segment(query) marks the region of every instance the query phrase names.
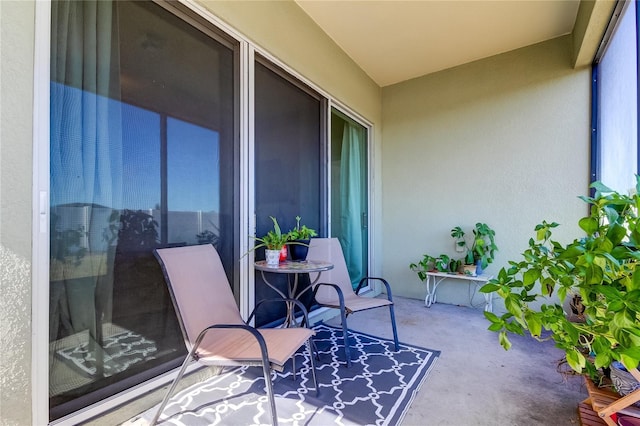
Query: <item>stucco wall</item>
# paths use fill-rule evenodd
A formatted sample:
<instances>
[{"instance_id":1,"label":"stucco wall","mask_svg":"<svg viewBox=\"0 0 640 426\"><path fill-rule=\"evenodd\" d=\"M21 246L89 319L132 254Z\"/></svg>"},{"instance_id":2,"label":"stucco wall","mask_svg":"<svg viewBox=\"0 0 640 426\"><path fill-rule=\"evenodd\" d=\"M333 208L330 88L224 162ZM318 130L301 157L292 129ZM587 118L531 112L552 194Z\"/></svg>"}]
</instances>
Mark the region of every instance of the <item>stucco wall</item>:
<instances>
[{"instance_id":1,"label":"stucco wall","mask_svg":"<svg viewBox=\"0 0 640 426\"><path fill-rule=\"evenodd\" d=\"M384 273L393 280L396 295L424 299L425 287L408 267L409 263L419 261L424 253L456 255L449 229L457 225L469 230L477 222L485 222L494 228L500 252L487 272L495 273L510 260L518 259L533 234L534 226L544 219L556 221L562 225L555 233L560 241L580 236L576 222L586 211L585 204L576 197L585 194L588 185L590 130L590 69L574 70L571 66L570 37L564 37L388 87L383 89L383 209ZM468 305L469 297L466 286L454 281L447 281L438 288L438 301Z\"/></svg>"},{"instance_id":2,"label":"stucco wall","mask_svg":"<svg viewBox=\"0 0 640 426\"><path fill-rule=\"evenodd\" d=\"M2 294L0 298L0 407L0 425L29 425L31 421L31 252L32 140L34 2L0 1L0 201L0 290Z\"/></svg>"}]
</instances>

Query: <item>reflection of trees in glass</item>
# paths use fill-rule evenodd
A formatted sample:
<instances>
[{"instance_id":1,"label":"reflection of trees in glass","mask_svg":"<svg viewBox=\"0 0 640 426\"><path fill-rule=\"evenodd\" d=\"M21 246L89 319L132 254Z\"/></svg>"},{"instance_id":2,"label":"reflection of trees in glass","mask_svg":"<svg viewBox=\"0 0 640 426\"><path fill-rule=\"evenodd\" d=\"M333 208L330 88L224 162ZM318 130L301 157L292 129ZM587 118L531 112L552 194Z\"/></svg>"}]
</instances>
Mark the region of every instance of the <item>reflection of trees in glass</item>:
<instances>
[{"instance_id":1,"label":"reflection of trees in glass","mask_svg":"<svg viewBox=\"0 0 640 426\"><path fill-rule=\"evenodd\" d=\"M199 244L211 244L216 245L219 239L218 235L214 234L212 231L208 230L204 230L203 232L197 234L196 237Z\"/></svg>"},{"instance_id":2,"label":"reflection of trees in glass","mask_svg":"<svg viewBox=\"0 0 640 426\"><path fill-rule=\"evenodd\" d=\"M118 232L118 245L119 249L132 250L153 249L159 244L159 235L157 231L158 223L154 220L153 216L140 210L136 211L125 209L120 216L120 228Z\"/></svg>"},{"instance_id":3,"label":"reflection of trees in glass","mask_svg":"<svg viewBox=\"0 0 640 426\"><path fill-rule=\"evenodd\" d=\"M219 240L219 232L217 233L211 230L207 229L202 232L197 234L196 233L196 238L199 244L212 244L217 247L217 244ZM208 220L210 226L215 230L220 231L216 225L212 220Z\"/></svg>"},{"instance_id":4,"label":"reflection of trees in glass","mask_svg":"<svg viewBox=\"0 0 640 426\"><path fill-rule=\"evenodd\" d=\"M59 229L62 227L59 224L60 216L52 212L50 224L51 230L50 242L51 258L61 261L64 261L71 258L75 258L75 265L79 264L81 259L86 255L87 249L81 246L81 239L88 234L83 226L79 225L77 229Z\"/></svg>"}]
</instances>

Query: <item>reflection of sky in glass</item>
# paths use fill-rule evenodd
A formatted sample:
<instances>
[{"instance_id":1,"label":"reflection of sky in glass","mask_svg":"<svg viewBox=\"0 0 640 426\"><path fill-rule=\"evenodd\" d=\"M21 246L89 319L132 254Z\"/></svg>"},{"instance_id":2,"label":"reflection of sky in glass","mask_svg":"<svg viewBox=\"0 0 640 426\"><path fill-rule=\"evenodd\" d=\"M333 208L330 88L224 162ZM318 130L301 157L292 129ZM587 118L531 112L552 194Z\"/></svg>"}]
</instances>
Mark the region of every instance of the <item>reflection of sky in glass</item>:
<instances>
[{"instance_id":1,"label":"reflection of sky in glass","mask_svg":"<svg viewBox=\"0 0 640 426\"><path fill-rule=\"evenodd\" d=\"M219 144L218 133L186 122L170 118L167 125L168 141L168 210L173 211L219 211L219 194L218 187L220 166L219 161Z\"/></svg>"},{"instance_id":2,"label":"reflection of sky in glass","mask_svg":"<svg viewBox=\"0 0 640 426\"><path fill-rule=\"evenodd\" d=\"M144 109L52 82L52 139L52 156L61 160L52 162L52 205L72 204L96 204L118 209L147 210L159 207L161 198L161 123L159 114ZM169 117L167 121L168 207L170 211L219 211L219 173L220 169L219 148L219 133L199 126ZM96 142L83 135L92 131L96 121L85 124L82 117L98 120L105 120L109 128L108 139L100 139L101 143L107 142L109 154L102 156L91 149ZM83 115L68 116L55 109L61 103L72 103L83 110ZM94 105L97 101L106 101L109 112L102 117L99 109L87 112L87 105ZM87 184L95 179L94 187ZM62 100L56 103L56 97Z\"/></svg>"},{"instance_id":3,"label":"reflection of sky in glass","mask_svg":"<svg viewBox=\"0 0 640 426\"><path fill-rule=\"evenodd\" d=\"M123 194L122 207L133 210L144 210L151 209L160 204L161 195L160 158L160 115L138 107L122 103L123 132L122 136L123 178Z\"/></svg>"}]
</instances>

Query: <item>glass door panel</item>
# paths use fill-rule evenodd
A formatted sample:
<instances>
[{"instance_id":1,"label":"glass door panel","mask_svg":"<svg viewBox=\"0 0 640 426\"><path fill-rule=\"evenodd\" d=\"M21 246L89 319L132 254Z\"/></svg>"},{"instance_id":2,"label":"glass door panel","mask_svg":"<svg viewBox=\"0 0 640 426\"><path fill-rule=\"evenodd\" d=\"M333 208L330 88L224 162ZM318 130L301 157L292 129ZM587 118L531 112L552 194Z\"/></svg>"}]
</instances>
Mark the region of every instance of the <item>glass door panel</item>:
<instances>
[{"instance_id":1,"label":"glass door panel","mask_svg":"<svg viewBox=\"0 0 640 426\"><path fill-rule=\"evenodd\" d=\"M237 47L185 22L153 2L121 1L52 1L51 90L51 182L50 335L49 370L51 420L57 419L178 366L185 353L184 343L162 273L152 251L156 248L171 245L213 243L221 254L231 282L235 284L233 240L237 233L237 184L238 178L236 113L237 107L235 58Z\"/></svg>"}]
</instances>

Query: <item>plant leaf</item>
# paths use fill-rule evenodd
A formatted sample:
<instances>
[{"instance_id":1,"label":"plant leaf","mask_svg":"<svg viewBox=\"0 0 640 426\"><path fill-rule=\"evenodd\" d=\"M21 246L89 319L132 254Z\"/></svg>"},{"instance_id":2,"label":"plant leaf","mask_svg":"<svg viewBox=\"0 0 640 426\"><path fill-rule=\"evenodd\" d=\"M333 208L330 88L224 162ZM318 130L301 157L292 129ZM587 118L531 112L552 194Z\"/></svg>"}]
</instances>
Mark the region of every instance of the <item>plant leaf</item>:
<instances>
[{"instance_id":1,"label":"plant leaf","mask_svg":"<svg viewBox=\"0 0 640 426\"><path fill-rule=\"evenodd\" d=\"M525 314L525 319L528 328L530 332L533 336L538 337L541 335L542 327L542 323L537 315L533 312L530 311Z\"/></svg>"},{"instance_id":2,"label":"plant leaf","mask_svg":"<svg viewBox=\"0 0 640 426\"><path fill-rule=\"evenodd\" d=\"M511 347L511 343L508 338L506 334L506 332L502 331L504 332L500 332L499 337L499 342L502 347L506 350L509 350Z\"/></svg>"},{"instance_id":3,"label":"plant leaf","mask_svg":"<svg viewBox=\"0 0 640 426\"><path fill-rule=\"evenodd\" d=\"M572 369L580 373L584 367L586 362L585 358L579 351L574 348L567 350L566 354L567 362Z\"/></svg>"},{"instance_id":4,"label":"plant leaf","mask_svg":"<svg viewBox=\"0 0 640 426\"><path fill-rule=\"evenodd\" d=\"M578 225L579 223L580 228L584 230L587 234L587 235L591 235L596 232L598 228L598 224L597 220L591 217L585 217L581 219L580 219Z\"/></svg>"},{"instance_id":5,"label":"plant leaf","mask_svg":"<svg viewBox=\"0 0 640 426\"><path fill-rule=\"evenodd\" d=\"M535 268L536 269L530 269L525 271L523 275L523 281L524 285L527 285L535 283L540 277L541 273L539 269Z\"/></svg>"}]
</instances>

